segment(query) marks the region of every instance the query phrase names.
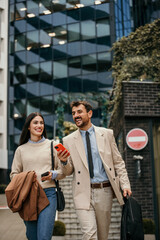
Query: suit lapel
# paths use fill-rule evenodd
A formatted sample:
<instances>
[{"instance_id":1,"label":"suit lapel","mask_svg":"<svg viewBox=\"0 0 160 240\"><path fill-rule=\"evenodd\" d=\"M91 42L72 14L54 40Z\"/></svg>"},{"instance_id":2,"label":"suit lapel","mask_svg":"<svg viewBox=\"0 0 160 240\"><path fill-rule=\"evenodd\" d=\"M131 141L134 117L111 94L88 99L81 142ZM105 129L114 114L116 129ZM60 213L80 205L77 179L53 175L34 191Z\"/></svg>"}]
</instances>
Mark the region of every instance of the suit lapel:
<instances>
[{"instance_id":1,"label":"suit lapel","mask_svg":"<svg viewBox=\"0 0 160 240\"><path fill-rule=\"evenodd\" d=\"M87 169L88 169L88 164L87 160L84 146L83 142L82 137L79 130L78 130L76 135L74 137L76 148L79 154L82 161Z\"/></svg>"}]
</instances>

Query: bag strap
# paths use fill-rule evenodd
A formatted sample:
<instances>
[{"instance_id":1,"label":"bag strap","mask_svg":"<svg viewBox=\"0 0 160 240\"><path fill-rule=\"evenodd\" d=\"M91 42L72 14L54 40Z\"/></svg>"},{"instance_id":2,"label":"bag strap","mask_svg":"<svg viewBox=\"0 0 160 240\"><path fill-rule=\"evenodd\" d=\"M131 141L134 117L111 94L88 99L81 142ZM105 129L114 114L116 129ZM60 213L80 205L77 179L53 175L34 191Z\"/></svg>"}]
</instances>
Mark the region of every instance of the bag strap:
<instances>
[{"instance_id":1,"label":"bag strap","mask_svg":"<svg viewBox=\"0 0 160 240\"><path fill-rule=\"evenodd\" d=\"M53 171L54 169L54 158L53 145L53 141L51 141L51 155L52 167ZM57 189L59 189L59 181L55 179L54 179L56 186Z\"/></svg>"}]
</instances>

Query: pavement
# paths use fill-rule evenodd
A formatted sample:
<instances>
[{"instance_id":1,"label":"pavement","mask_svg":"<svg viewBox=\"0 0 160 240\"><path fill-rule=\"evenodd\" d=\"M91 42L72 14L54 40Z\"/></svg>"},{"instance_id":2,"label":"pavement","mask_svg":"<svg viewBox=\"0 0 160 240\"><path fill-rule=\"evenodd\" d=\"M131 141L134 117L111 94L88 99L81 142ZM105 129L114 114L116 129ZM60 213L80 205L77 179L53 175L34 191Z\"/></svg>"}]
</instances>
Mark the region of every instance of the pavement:
<instances>
[{"instance_id":1,"label":"pavement","mask_svg":"<svg viewBox=\"0 0 160 240\"><path fill-rule=\"evenodd\" d=\"M8 208L6 199L5 194L0 194L0 240L9 240L13 239L18 240L27 240L25 233L25 226L22 219L21 218L18 213L14 213Z\"/></svg>"}]
</instances>

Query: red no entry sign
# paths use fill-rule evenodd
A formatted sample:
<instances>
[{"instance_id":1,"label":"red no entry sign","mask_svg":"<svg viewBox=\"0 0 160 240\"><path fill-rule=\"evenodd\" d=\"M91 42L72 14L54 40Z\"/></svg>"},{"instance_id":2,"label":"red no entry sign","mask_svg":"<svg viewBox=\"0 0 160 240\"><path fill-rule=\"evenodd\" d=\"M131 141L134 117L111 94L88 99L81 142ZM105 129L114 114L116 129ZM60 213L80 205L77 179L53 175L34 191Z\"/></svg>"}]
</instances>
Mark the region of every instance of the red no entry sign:
<instances>
[{"instance_id":1,"label":"red no entry sign","mask_svg":"<svg viewBox=\"0 0 160 240\"><path fill-rule=\"evenodd\" d=\"M129 147L134 150L140 150L142 149L147 145L148 141L148 137L145 131L139 128L135 128L131 130L130 130L127 135L126 137L126 141L128 146Z\"/></svg>"}]
</instances>

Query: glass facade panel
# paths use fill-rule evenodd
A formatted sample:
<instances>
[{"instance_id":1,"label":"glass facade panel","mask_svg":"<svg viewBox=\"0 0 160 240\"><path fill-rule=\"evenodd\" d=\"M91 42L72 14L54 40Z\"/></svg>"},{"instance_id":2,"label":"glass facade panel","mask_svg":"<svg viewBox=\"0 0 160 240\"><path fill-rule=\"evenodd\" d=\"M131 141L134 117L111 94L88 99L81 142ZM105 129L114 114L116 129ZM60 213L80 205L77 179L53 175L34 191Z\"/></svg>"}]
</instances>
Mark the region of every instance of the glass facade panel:
<instances>
[{"instance_id":1,"label":"glass facade panel","mask_svg":"<svg viewBox=\"0 0 160 240\"><path fill-rule=\"evenodd\" d=\"M40 63L40 73L39 77L40 75L40 80L45 82L47 80L52 80L52 62L44 62Z\"/></svg>"},{"instance_id":2,"label":"glass facade panel","mask_svg":"<svg viewBox=\"0 0 160 240\"><path fill-rule=\"evenodd\" d=\"M38 81L39 79L39 64L38 63L36 64L28 65L27 68L27 82Z\"/></svg>"},{"instance_id":3,"label":"glass facade panel","mask_svg":"<svg viewBox=\"0 0 160 240\"><path fill-rule=\"evenodd\" d=\"M17 66L15 69L14 78L14 82L12 83L16 84L19 84L27 82L26 81L26 66L24 65L22 66Z\"/></svg>"},{"instance_id":4,"label":"glass facade panel","mask_svg":"<svg viewBox=\"0 0 160 240\"><path fill-rule=\"evenodd\" d=\"M78 7L80 7L80 0L66 0L66 6L67 10L70 10L74 9Z\"/></svg>"},{"instance_id":5,"label":"glass facade panel","mask_svg":"<svg viewBox=\"0 0 160 240\"><path fill-rule=\"evenodd\" d=\"M26 112L26 100L24 99L20 99L22 100L16 101L14 103L14 116L18 117L22 117L25 116Z\"/></svg>"},{"instance_id":6,"label":"glass facade panel","mask_svg":"<svg viewBox=\"0 0 160 240\"><path fill-rule=\"evenodd\" d=\"M26 30L26 21L24 20L21 20L17 21L14 23L15 27L15 34L19 34L25 32Z\"/></svg>"},{"instance_id":7,"label":"glass facade panel","mask_svg":"<svg viewBox=\"0 0 160 240\"><path fill-rule=\"evenodd\" d=\"M39 0L33 0L31 1L27 1L27 16L28 18L32 18L36 16L38 16L39 12Z\"/></svg>"},{"instance_id":8,"label":"glass facade panel","mask_svg":"<svg viewBox=\"0 0 160 240\"><path fill-rule=\"evenodd\" d=\"M40 103L40 112L43 114L51 114L53 111L53 100L52 96L49 96L41 98Z\"/></svg>"},{"instance_id":9,"label":"glass facade panel","mask_svg":"<svg viewBox=\"0 0 160 240\"><path fill-rule=\"evenodd\" d=\"M95 22L93 21L83 21L85 22L81 22L81 30L82 40L84 40L93 39L91 38L95 39L95 33L96 35L95 26Z\"/></svg>"},{"instance_id":10,"label":"glass facade panel","mask_svg":"<svg viewBox=\"0 0 160 240\"><path fill-rule=\"evenodd\" d=\"M76 23L68 25L68 42L76 41L80 40L80 24L79 23Z\"/></svg>"},{"instance_id":11,"label":"glass facade panel","mask_svg":"<svg viewBox=\"0 0 160 240\"><path fill-rule=\"evenodd\" d=\"M69 92L82 92L82 82L81 77L70 77L69 80Z\"/></svg>"},{"instance_id":12,"label":"glass facade panel","mask_svg":"<svg viewBox=\"0 0 160 240\"><path fill-rule=\"evenodd\" d=\"M17 99L22 99L26 98L26 85L24 84L20 84L22 85L15 85L14 88L14 98Z\"/></svg>"},{"instance_id":13,"label":"glass facade panel","mask_svg":"<svg viewBox=\"0 0 160 240\"><path fill-rule=\"evenodd\" d=\"M40 0L39 7L39 13L42 15L46 15L51 14L52 10L51 0Z\"/></svg>"},{"instance_id":14,"label":"glass facade panel","mask_svg":"<svg viewBox=\"0 0 160 240\"><path fill-rule=\"evenodd\" d=\"M14 21L14 13L15 13L14 9L14 5L10 5L9 12L9 20L10 22Z\"/></svg>"},{"instance_id":15,"label":"glass facade panel","mask_svg":"<svg viewBox=\"0 0 160 240\"><path fill-rule=\"evenodd\" d=\"M50 34L50 30L40 30L40 47L45 47L43 48L48 47L51 45L51 37L48 35Z\"/></svg>"},{"instance_id":16,"label":"glass facade panel","mask_svg":"<svg viewBox=\"0 0 160 240\"><path fill-rule=\"evenodd\" d=\"M27 115L28 115L33 112L39 112L40 110L40 98L35 98L33 99L28 99L27 102Z\"/></svg>"},{"instance_id":17,"label":"glass facade panel","mask_svg":"<svg viewBox=\"0 0 160 240\"><path fill-rule=\"evenodd\" d=\"M110 36L110 27L109 20L107 19L101 19L103 20L98 20L96 25L97 29L97 37Z\"/></svg>"},{"instance_id":18,"label":"glass facade panel","mask_svg":"<svg viewBox=\"0 0 160 240\"><path fill-rule=\"evenodd\" d=\"M68 67L69 69L69 76L78 75L81 73L81 58L79 57L75 57L77 58L73 58L69 59Z\"/></svg>"},{"instance_id":19,"label":"glass facade panel","mask_svg":"<svg viewBox=\"0 0 160 240\"><path fill-rule=\"evenodd\" d=\"M83 74L94 72L96 72L97 68L96 58L96 54L91 54L93 55L87 55L82 57L82 70Z\"/></svg>"},{"instance_id":20,"label":"glass facade panel","mask_svg":"<svg viewBox=\"0 0 160 240\"><path fill-rule=\"evenodd\" d=\"M27 32L27 50L30 50L32 48L38 48L39 46L39 31L30 31L32 32Z\"/></svg>"},{"instance_id":21,"label":"glass facade panel","mask_svg":"<svg viewBox=\"0 0 160 240\"><path fill-rule=\"evenodd\" d=\"M55 0L52 0L53 5L52 6L53 12L57 12L64 11L66 8L66 0L57 0L59 1Z\"/></svg>"},{"instance_id":22,"label":"glass facade panel","mask_svg":"<svg viewBox=\"0 0 160 240\"><path fill-rule=\"evenodd\" d=\"M97 66L98 64L98 72L108 71L111 67L111 53L109 52L107 53L98 53Z\"/></svg>"},{"instance_id":23,"label":"glass facade panel","mask_svg":"<svg viewBox=\"0 0 160 240\"><path fill-rule=\"evenodd\" d=\"M9 37L9 51L10 55L12 53L14 53L14 36L13 35Z\"/></svg>"},{"instance_id":24,"label":"glass facade panel","mask_svg":"<svg viewBox=\"0 0 160 240\"><path fill-rule=\"evenodd\" d=\"M62 60L60 61L54 61L53 66L53 73L54 79L60 78L64 78L67 77L67 60Z\"/></svg>"},{"instance_id":25,"label":"glass facade panel","mask_svg":"<svg viewBox=\"0 0 160 240\"><path fill-rule=\"evenodd\" d=\"M48 15L46 15L40 16L40 29L51 28L52 26L52 15L50 14Z\"/></svg>"},{"instance_id":26,"label":"glass facade panel","mask_svg":"<svg viewBox=\"0 0 160 240\"><path fill-rule=\"evenodd\" d=\"M26 43L25 39L26 41L25 34L20 34L22 35L16 35L15 42L15 51L18 51L25 50L26 44Z\"/></svg>"},{"instance_id":27,"label":"glass facade panel","mask_svg":"<svg viewBox=\"0 0 160 240\"><path fill-rule=\"evenodd\" d=\"M53 37L53 44L55 45L59 44L62 45L66 43L67 41L67 34L66 25L62 25L64 26L55 27L52 35Z\"/></svg>"},{"instance_id":28,"label":"glass facade panel","mask_svg":"<svg viewBox=\"0 0 160 240\"><path fill-rule=\"evenodd\" d=\"M15 19L17 20L24 19L26 15L26 5L23 1L23 3L17 3L15 6Z\"/></svg>"}]
</instances>

